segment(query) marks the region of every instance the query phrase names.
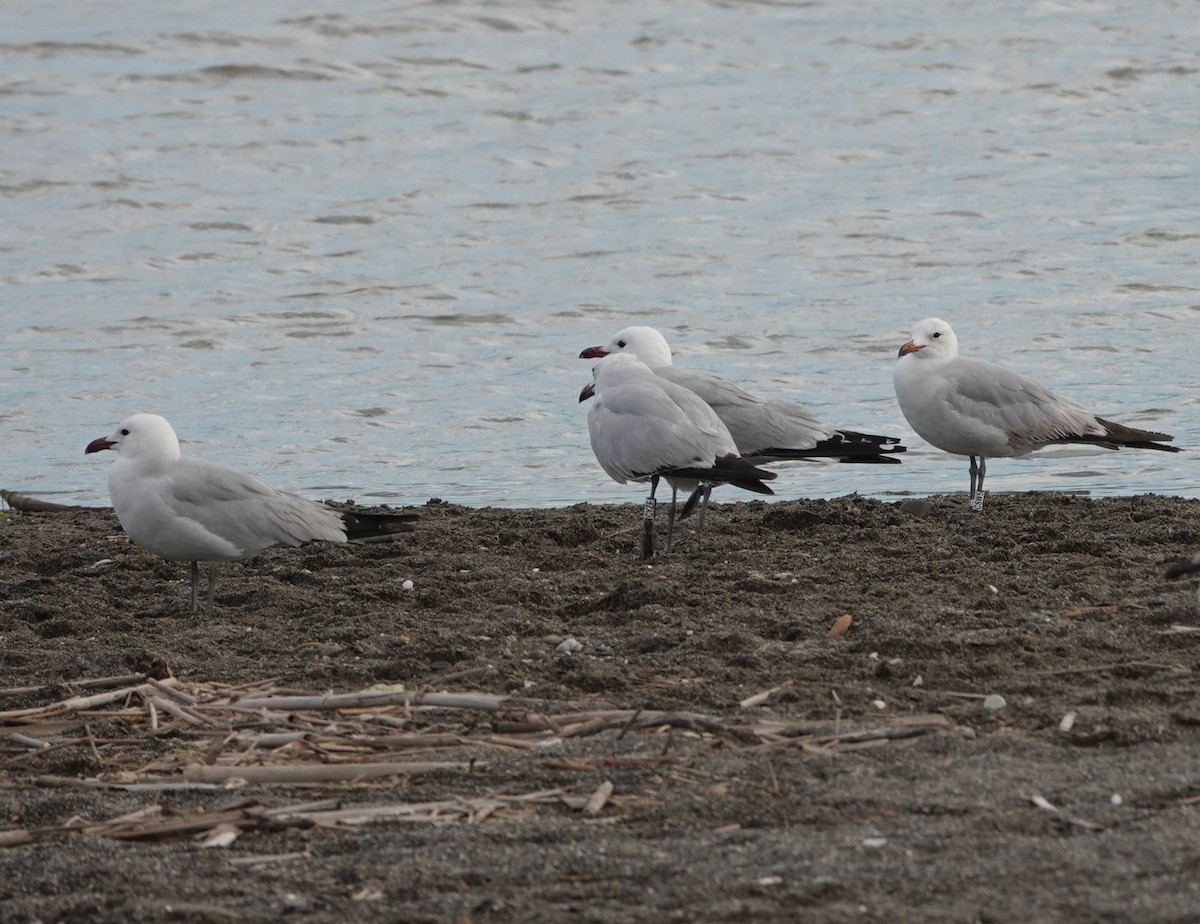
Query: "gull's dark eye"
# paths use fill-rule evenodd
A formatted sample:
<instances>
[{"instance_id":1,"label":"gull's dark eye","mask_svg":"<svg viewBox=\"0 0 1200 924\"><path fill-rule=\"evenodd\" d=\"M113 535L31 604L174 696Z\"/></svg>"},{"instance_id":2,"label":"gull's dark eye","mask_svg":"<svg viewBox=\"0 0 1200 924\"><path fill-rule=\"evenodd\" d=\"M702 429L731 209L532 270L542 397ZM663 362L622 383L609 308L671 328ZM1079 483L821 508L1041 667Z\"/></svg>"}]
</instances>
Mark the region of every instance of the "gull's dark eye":
<instances>
[{"instance_id":1,"label":"gull's dark eye","mask_svg":"<svg viewBox=\"0 0 1200 924\"><path fill-rule=\"evenodd\" d=\"M618 348L623 349L626 347L626 342L623 340L621 340L617 342Z\"/></svg>"},{"instance_id":2,"label":"gull's dark eye","mask_svg":"<svg viewBox=\"0 0 1200 924\"><path fill-rule=\"evenodd\" d=\"M120 435L124 436L128 436L130 431L127 429L123 429L120 431Z\"/></svg>"},{"instance_id":3,"label":"gull's dark eye","mask_svg":"<svg viewBox=\"0 0 1200 924\"><path fill-rule=\"evenodd\" d=\"M937 339L941 337L941 332L934 332L932 335L933 339Z\"/></svg>"}]
</instances>

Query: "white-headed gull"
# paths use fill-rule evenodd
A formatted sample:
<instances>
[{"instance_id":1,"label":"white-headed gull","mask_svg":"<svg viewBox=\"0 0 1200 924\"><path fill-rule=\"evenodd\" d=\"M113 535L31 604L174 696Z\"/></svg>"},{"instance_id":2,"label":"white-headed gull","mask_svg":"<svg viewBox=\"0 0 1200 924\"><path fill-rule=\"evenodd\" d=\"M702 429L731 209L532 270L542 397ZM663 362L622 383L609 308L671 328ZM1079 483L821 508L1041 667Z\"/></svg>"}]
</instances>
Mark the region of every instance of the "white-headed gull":
<instances>
[{"instance_id":1,"label":"white-headed gull","mask_svg":"<svg viewBox=\"0 0 1200 924\"><path fill-rule=\"evenodd\" d=\"M1190 574L1200 572L1200 553L1191 558L1178 561L1171 565L1165 573L1165 577L1172 580L1180 578ZM1197 608L1200 609L1200 587L1197 588Z\"/></svg>"},{"instance_id":2,"label":"white-headed gull","mask_svg":"<svg viewBox=\"0 0 1200 924\"><path fill-rule=\"evenodd\" d=\"M760 494L774 494L764 482L776 478L775 473L760 469L738 455L734 439L714 411L692 391L656 376L636 355L619 353L597 360L592 367L594 380L580 393L580 400L594 399L587 418L593 452L604 471L618 483L650 482L651 488L647 519L652 518L654 493L661 477L673 487L665 552L670 552L678 489L727 483Z\"/></svg>"},{"instance_id":3,"label":"white-headed gull","mask_svg":"<svg viewBox=\"0 0 1200 924\"><path fill-rule=\"evenodd\" d=\"M1174 436L1134 428L1094 416L1081 405L1057 395L1037 383L1003 366L987 361L958 356L958 342L948 322L931 317L916 324L910 339L900 347L893 378L898 403L905 418L919 436L942 451L970 457L970 491L968 500L973 510L982 509L986 458L1020 456L1051 444L1082 443L1113 449L1128 447L1178 452L1180 448L1161 444Z\"/></svg>"},{"instance_id":4,"label":"white-headed gull","mask_svg":"<svg viewBox=\"0 0 1200 924\"><path fill-rule=\"evenodd\" d=\"M740 455L760 464L776 461L833 458L846 462L900 462L894 455L905 451L898 438L873 435L833 428L800 405L758 397L725 380L705 371L685 369L673 365L672 352L664 336L651 326L632 326L619 331L606 345L585 348L579 358L597 358L613 354L629 353L636 356L663 379L691 390L712 407L731 433Z\"/></svg>"},{"instance_id":5,"label":"white-headed gull","mask_svg":"<svg viewBox=\"0 0 1200 924\"><path fill-rule=\"evenodd\" d=\"M150 414L135 414L122 421L111 436L94 440L85 448L85 454L111 449L119 453L109 471L109 488L114 510L125 532L138 544L167 560L191 562L191 609L195 612L199 561L209 563L208 612L212 611L218 563L250 558L273 546L298 546L311 541L339 542L412 530L417 514L366 514L341 511L274 488L259 479L222 465L182 455L176 433L165 418Z\"/></svg>"}]
</instances>

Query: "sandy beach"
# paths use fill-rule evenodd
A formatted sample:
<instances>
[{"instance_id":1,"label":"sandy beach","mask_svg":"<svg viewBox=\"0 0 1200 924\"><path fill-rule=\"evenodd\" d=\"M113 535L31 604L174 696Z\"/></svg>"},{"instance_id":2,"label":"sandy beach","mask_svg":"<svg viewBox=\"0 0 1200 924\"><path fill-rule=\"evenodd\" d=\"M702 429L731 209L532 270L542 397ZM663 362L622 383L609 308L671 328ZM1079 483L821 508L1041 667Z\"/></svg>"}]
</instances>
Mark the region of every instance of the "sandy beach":
<instances>
[{"instance_id":1,"label":"sandy beach","mask_svg":"<svg viewBox=\"0 0 1200 924\"><path fill-rule=\"evenodd\" d=\"M1200 640L1195 583L1163 580L1168 563L1200 550L1200 501L1156 496L1107 498L993 493L983 514L970 514L962 495L889 503L865 499L715 504L700 535L685 523L669 559L640 560L638 505L511 510L422 503L417 531L388 542L272 551L250 562L223 566L212 616L187 612L187 566L159 560L125 540L111 510L7 513L0 519L0 715L0 915L7 921L440 921L1193 921L1200 906Z\"/></svg>"}]
</instances>

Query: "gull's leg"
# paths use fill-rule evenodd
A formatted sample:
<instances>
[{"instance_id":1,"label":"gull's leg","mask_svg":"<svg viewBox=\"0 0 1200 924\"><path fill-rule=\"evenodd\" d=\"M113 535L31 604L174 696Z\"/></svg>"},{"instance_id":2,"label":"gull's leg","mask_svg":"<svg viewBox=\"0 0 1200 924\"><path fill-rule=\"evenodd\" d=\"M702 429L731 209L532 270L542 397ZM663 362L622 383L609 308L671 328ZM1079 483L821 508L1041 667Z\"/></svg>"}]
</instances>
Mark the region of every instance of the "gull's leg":
<instances>
[{"instance_id":1,"label":"gull's leg","mask_svg":"<svg viewBox=\"0 0 1200 924\"><path fill-rule=\"evenodd\" d=\"M702 493L700 505L700 510L697 519L697 532L702 531L706 512L712 488L711 484L706 482L701 484L699 489Z\"/></svg>"},{"instance_id":2,"label":"gull's leg","mask_svg":"<svg viewBox=\"0 0 1200 924\"><path fill-rule=\"evenodd\" d=\"M197 611L197 596L198 574L198 562L194 561L190 563L190 609L193 613Z\"/></svg>"},{"instance_id":3,"label":"gull's leg","mask_svg":"<svg viewBox=\"0 0 1200 924\"><path fill-rule=\"evenodd\" d=\"M217 580L218 563L214 561L209 563L209 572L206 615L211 616L213 611L215 588Z\"/></svg>"},{"instance_id":4,"label":"gull's leg","mask_svg":"<svg viewBox=\"0 0 1200 924\"><path fill-rule=\"evenodd\" d=\"M677 486L672 483L672 498L668 516L668 530L666 542L664 550L664 555L669 555L672 547L673 527L676 515L677 491Z\"/></svg>"},{"instance_id":5,"label":"gull's leg","mask_svg":"<svg viewBox=\"0 0 1200 924\"><path fill-rule=\"evenodd\" d=\"M970 508L976 512L981 511L984 504L983 482L986 471L986 459L981 456L977 460L975 456L970 456L970 479L971 485L969 499Z\"/></svg>"},{"instance_id":6,"label":"gull's leg","mask_svg":"<svg viewBox=\"0 0 1200 924\"><path fill-rule=\"evenodd\" d=\"M703 497L704 483L699 483L679 511L677 518L682 520L690 516L697 504Z\"/></svg>"},{"instance_id":7,"label":"gull's leg","mask_svg":"<svg viewBox=\"0 0 1200 924\"><path fill-rule=\"evenodd\" d=\"M659 475L652 475L651 480L651 492L644 504L642 527L642 559L647 560L653 556L656 543L656 538L654 526L656 503L654 495L659 482Z\"/></svg>"}]
</instances>

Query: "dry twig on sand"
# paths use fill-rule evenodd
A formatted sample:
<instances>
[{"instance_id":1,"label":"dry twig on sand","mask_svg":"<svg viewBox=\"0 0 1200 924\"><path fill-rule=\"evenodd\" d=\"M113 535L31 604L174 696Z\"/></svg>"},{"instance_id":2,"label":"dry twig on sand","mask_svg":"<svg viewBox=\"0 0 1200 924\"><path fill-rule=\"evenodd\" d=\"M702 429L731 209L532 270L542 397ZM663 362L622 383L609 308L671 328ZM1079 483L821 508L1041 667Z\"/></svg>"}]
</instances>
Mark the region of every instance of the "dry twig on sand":
<instances>
[{"instance_id":1,"label":"dry twig on sand","mask_svg":"<svg viewBox=\"0 0 1200 924\"><path fill-rule=\"evenodd\" d=\"M431 692L382 687L325 695L278 691L275 678L255 684L185 683L173 678L127 675L68 684L69 696L38 706L0 711L0 763L38 786L114 789L157 796L174 790L220 791L249 786L273 794L280 787L322 787L326 793L433 774L478 788L490 752L530 753L531 766L544 766L545 750L610 731L614 749L632 732L654 735L678 731L728 747L795 747L816 753L876 746L929 733L970 734L938 714L877 719L861 725L787 721L763 716L759 696L725 716L637 709L562 710L547 702L534 702L481 692ZM540 789L526 794L492 793L421 802L343 805L341 798L270 807L249 796L238 804L170 813L157 804L105 821L80 820L63 826L0 831L0 847L78 833L122 839L155 841L194 836L206 846L228 846L243 832L258 826L359 824L371 821L478 822L527 813L539 806L558 805L592 818L632 804L637 798L618 794L612 780L603 779L578 793ZM80 749L96 768L92 778L65 777L45 771L70 748ZM145 746L153 740L177 743L172 751L145 764ZM446 759L409 759L416 753L442 752ZM642 758L613 759L611 766L634 765ZM0 693L27 696L34 691L24 688ZM664 753L650 762L674 761ZM121 735L104 734L119 726Z\"/></svg>"}]
</instances>

